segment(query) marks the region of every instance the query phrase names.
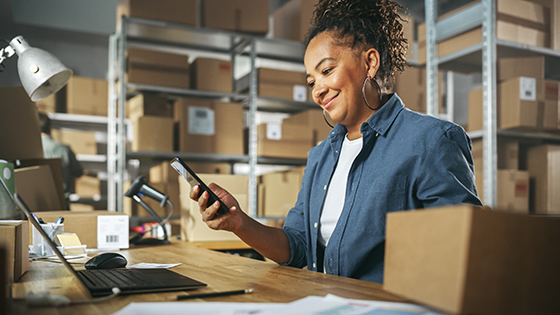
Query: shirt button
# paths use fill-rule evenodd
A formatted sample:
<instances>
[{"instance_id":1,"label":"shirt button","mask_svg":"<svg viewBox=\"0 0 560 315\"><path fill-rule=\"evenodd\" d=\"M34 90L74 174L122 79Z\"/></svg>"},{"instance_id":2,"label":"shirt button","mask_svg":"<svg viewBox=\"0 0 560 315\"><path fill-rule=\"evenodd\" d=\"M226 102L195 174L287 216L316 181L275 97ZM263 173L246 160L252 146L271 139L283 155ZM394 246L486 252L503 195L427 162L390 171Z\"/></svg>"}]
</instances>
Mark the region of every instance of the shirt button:
<instances>
[{"instance_id":1,"label":"shirt button","mask_svg":"<svg viewBox=\"0 0 560 315\"><path fill-rule=\"evenodd\" d=\"M327 189L327 185L325 185L324 188L325 191Z\"/></svg>"},{"instance_id":2,"label":"shirt button","mask_svg":"<svg viewBox=\"0 0 560 315\"><path fill-rule=\"evenodd\" d=\"M316 229L318 225L317 221L315 224L314 222L314 226Z\"/></svg>"},{"instance_id":3,"label":"shirt button","mask_svg":"<svg viewBox=\"0 0 560 315\"><path fill-rule=\"evenodd\" d=\"M313 268L316 268L316 263L313 263Z\"/></svg>"},{"instance_id":4,"label":"shirt button","mask_svg":"<svg viewBox=\"0 0 560 315\"><path fill-rule=\"evenodd\" d=\"M380 136L379 135L379 133L376 133L376 137Z\"/></svg>"}]
</instances>

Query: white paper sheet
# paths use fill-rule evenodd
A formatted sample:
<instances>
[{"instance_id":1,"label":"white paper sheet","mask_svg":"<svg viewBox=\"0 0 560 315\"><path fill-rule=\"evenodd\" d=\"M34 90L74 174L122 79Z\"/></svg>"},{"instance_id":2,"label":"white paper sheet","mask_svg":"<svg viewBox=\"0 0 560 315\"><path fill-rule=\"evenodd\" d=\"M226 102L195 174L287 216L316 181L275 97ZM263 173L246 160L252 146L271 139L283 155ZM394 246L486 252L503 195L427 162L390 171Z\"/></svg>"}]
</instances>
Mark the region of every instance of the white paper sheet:
<instances>
[{"instance_id":1,"label":"white paper sheet","mask_svg":"<svg viewBox=\"0 0 560 315\"><path fill-rule=\"evenodd\" d=\"M167 302L145 303L132 303L112 315L151 315L155 314L176 315L253 315L260 314L261 311L268 310L284 305L285 304L262 303L237 303L215 302L194 302Z\"/></svg>"}]
</instances>

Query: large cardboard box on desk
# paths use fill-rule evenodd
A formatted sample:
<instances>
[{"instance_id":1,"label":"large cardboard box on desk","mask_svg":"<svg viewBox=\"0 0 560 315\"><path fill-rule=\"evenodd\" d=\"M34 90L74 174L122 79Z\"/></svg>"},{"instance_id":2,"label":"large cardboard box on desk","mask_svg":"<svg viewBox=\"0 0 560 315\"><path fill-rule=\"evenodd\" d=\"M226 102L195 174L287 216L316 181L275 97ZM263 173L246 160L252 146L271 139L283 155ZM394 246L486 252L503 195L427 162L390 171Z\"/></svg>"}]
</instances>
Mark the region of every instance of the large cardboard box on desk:
<instances>
[{"instance_id":1,"label":"large cardboard box on desk","mask_svg":"<svg viewBox=\"0 0 560 315\"><path fill-rule=\"evenodd\" d=\"M60 159L37 159L35 160L22 160L20 166L14 170L16 190L27 204L31 211L59 210L66 209L66 201L64 195L64 189L62 175L61 163Z\"/></svg>"},{"instance_id":2,"label":"large cardboard box on desk","mask_svg":"<svg viewBox=\"0 0 560 315\"><path fill-rule=\"evenodd\" d=\"M35 105L30 99L23 87L4 87L0 89L0 135L0 158L8 161L12 161L16 159L22 159L43 158L43 153L37 109Z\"/></svg>"},{"instance_id":3,"label":"large cardboard box on desk","mask_svg":"<svg viewBox=\"0 0 560 315\"><path fill-rule=\"evenodd\" d=\"M28 221L24 220L18 221L4 221L0 220L0 247L5 249L6 256L1 258L0 259L4 259L7 264L7 269L10 274L4 275L0 278L9 279L12 272L13 274L13 282L17 281L27 270L29 266L29 251L28 247L29 243L29 228ZM0 283L3 287L5 283ZM4 270L0 270L0 272L4 272Z\"/></svg>"},{"instance_id":4,"label":"large cardboard box on desk","mask_svg":"<svg viewBox=\"0 0 560 315\"><path fill-rule=\"evenodd\" d=\"M203 26L207 28L250 33L263 35L267 33L269 29L269 1L265 0L202 0L202 4Z\"/></svg>"},{"instance_id":5,"label":"large cardboard box on desk","mask_svg":"<svg viewBox=\"0 0 560 315\"><path fill-rule=\"evenodd\" d=\"M389 213L387 217L387 230L384 279L383 289L423 304L454 314L559 314L558 293L560 289L560 220L494 212L467 205L460 205L430 209Z\"/></svg>"},{"instance_id":6,"label":"large cardboard box on desk","mask_svg":"<svg viewBox=\"0 0 560 315\"><path fill-rule=\"evenodd\" d=\"M48 211L37 213L37 216L41 218L45 222L55 222L61 215L64 219L64 233L76 233L82 244L87 245L87 248L97 248L98 244L97 240L99 228L98 223L98 216L121 216L126 215L123 213L101 210L97 210L93 211ZM30 235L30 243L33 241Z\"/></svg>"},{"instance_id":7,"label":"large cardboard box on desk","mask_svg":"<svg viewBox=\"0 0 560 315\"><path fill-rule=\"evenodd\" d=\"M202 219L197 202L190 199L189 194L192 187L184 179L180 178L181 218L181 240L190 242L205 241L219 241L240 240L235 234L227 231L217 231L210 229ZM225 189L236 198L242 211L248 212L248 177L243 175L198 174L201 180L208 185L213 182Z\"/></svg>"},{"instance_id":8,"label":"large cardboard box on desk","mask_svg":"<svg viewBox=\"0 0 560 315\"><path fill-rule=\"evenodd\" d=\"M65 88L62 89L59 95L61 96L63 105L66 109L66 113L72 114L87 115L107 116L108 110L108 81L103 79L76 76L72 76Z\"/></svg>"},{"instance_id":9,"label":"large cardboard box on desk","mask_svg":"<svg viewBox=\"0 0 560 315\"><path fill-rule=\"evenodd\" d=\"M177 143L176 148L182 152L212 153L232 155L243 155L243 105L239 103L231 103L219 102L201 99L189 98L181 98L174 104L175 120L177 122L176 135Z\"/></svg>"},{"instance_id":10,"label":"large cardboard box on desk","mask_svg":"<svg viewBox=\"0 0 560 315\"><path fill-rule=\"evenodd\" d=\"M185 55L176 54L159 51L136 48L128 48L128 61L127 82L132 83L182 88L188 89L190 86L189 61L189 57Z\"/></svg>"}]
</instances>

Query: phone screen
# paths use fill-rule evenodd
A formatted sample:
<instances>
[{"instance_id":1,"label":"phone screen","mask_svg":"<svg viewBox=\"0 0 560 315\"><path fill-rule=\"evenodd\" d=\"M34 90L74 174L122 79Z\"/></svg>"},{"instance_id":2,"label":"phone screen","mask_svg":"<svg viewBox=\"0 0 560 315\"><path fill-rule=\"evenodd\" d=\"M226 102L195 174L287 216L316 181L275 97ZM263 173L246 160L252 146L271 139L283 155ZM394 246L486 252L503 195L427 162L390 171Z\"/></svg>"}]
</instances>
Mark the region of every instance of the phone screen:
<instances>
[{"instance_id":1,"label":"phone screen","mask_svg":"<svg viewBox=\"0 0 560 315\"><path fill-rule=\"evenodd\" d=\"M198 198L202 193L203 191L207 191L209 195L207 207L211 206L215 201L219 201L220 205L221 205L217 212L219 214L225 214L229 212L229 208L215 195L201 179L197 176L195 172L190 169L185 162L180 159L181 158L176 157L170 162L172 167L193 187L199 184L200 188Z\"/></svg>"}]
</instances>

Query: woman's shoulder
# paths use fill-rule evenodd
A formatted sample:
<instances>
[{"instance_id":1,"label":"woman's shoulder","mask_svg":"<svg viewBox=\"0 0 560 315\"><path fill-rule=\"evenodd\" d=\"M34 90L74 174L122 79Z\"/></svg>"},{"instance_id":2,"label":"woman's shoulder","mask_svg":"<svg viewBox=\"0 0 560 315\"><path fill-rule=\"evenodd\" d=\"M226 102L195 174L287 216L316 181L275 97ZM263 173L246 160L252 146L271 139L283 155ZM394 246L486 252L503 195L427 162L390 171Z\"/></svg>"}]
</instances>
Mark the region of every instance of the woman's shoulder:
<instances>
[{"instance_id":1,"label":"woman's shoulder","mask_svg":"<svg viewBox=\"0 0 560 315\"><path fill-rule=\"evenodd\" d=\"M466 134L463 128L459 125L450 121L442 119L426 114L413 111L405 107L401 112L399 119L401 127L408 129L412 132L419 135L432 134L434 135L452 132L457 133Z\"/></svg>"}]
</instances>

